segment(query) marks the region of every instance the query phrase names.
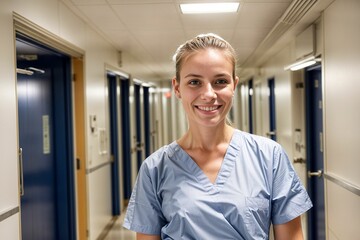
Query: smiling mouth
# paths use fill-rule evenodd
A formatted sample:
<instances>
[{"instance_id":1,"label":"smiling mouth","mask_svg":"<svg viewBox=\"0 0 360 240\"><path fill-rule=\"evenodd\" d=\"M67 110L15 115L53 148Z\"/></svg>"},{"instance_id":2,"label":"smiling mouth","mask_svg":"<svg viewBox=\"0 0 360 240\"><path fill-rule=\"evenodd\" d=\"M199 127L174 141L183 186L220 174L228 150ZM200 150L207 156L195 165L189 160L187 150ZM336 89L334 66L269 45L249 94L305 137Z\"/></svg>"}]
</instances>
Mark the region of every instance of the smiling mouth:
<instances>
[{"instance_id":1,"label":"smiling mouth","mask_svg":"<svg viewBox=\"0 0 360 240\"><path fill-rule=\"evenodd\" d=\"M222 106L220 105L216 106L197 106L197 108L203 111L208 111L208 112L216 110L220 108Z\"/></svg>"}]
</instances>

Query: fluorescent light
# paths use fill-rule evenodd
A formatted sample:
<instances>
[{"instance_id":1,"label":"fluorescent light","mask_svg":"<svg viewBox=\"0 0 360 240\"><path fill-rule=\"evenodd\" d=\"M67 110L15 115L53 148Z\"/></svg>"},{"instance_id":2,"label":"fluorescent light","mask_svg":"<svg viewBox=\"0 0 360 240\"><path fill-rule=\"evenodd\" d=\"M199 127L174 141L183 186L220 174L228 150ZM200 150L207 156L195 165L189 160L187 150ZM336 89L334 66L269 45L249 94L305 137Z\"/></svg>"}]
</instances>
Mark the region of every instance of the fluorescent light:
<instances>
[{"instance_id":1,"label":"fluorescent light","mask_svg":"<svg viewBox=\"0 0 360 240\"><path fill-rule=\"evenodd\" d=\"M306 67L310 66L316 63L316 61L314 60L310 60L312 61L308 61L297 65L290 68L291 71L294 71L305 68Z\"/></svg>"},{"instance_id":2,"label":"fluorescent light","mask_svg":"<svg viewBox=\"0 0 360 240\"><path fill-rule=\"evenodd\" d=\"M310 56L310 57L305 58L295 62L295 63L289 65L284 67L284 70L289 70L294 71L305 68L306 67L316 64L316 63L321 61L321 59L314 56Z\"/></svg>"},{"instance_id":3,"label":"fluorescent light","mask_svg":"<svg viewBox=\"0 0 360 240\"><path fill-rule=\"evenodd\" d=\"M180 7L183 14L195 14L214 13L226 13L237 12L237 11L239 7L239 3L237 2L230 2L226 3L206 3L186 4L180 4Z\"/></svg>"}]
</instances>

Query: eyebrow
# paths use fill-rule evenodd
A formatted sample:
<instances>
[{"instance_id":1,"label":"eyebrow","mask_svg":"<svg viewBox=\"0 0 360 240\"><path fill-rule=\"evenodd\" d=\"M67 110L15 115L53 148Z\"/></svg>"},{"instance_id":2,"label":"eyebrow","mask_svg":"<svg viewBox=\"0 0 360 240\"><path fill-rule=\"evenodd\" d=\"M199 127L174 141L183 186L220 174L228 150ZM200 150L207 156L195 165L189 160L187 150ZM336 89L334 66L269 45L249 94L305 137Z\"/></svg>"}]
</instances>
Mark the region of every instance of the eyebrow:
<instances>
[{"instance_id":1,"label":"eyebrow","mask_svg":"<svg viewBox=\"0 0 360 240\"><path fill-rule=\"evenodd\" d=\"M200 78L203 76L201 75L191 73L187 75L183 78L193 77ZM229 74L221 73L222 74L217 74L213 77L231 77L231 75Z\"/></svg>"},{"instance_id":2,"label":"eyebrow","mask_svg":"<svg viewBox=\"0 0 360 240\"><path fill-rule=\"evenodd\" d=\"M196 74L194 74L191 73L187 75L183 78L194 77L199 78L203 76Z\"/></svg>"}]
</instances>

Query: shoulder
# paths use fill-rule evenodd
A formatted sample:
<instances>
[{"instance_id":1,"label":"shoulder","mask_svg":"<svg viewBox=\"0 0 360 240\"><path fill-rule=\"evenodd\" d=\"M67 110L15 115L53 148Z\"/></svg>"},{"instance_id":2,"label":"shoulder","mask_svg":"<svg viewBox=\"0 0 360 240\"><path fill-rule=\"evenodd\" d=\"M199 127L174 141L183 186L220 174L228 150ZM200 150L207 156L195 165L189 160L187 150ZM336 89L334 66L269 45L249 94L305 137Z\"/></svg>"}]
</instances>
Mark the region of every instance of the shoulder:
<instances>
[{"instance_id":1,"label":"shoulder","mask_svg":"<svg viewBox=\"0 0 360 240\"><path fill-rule=\"evenodd\" d=\"M171 143L163 146L147 157L143 162L141 166L140 171L155 171L159 169L164 167L164 165L168 164L175 151L176 143L177 142L173 142Z\"/></svg>"},{"instance_id":2,"label":"shoulder","mask_svg":"<svg viewBox=\"0 0 360 240\"><path fill-rule=\"evenodd\" d=\"M239 144L248 146L248 147L259 150L264 149L262 150L267 150L282 149L281 145L273 140L266 137L261 136L244 132L240 130L236 129L234 133L235 135L235 139L236 137L239 142Z\"/></svg>"},{"instance_id":3,"label":"shoulder","mask_svg":"<svg viewBox=\"0 0 360 240\"><path fill-rule=\"evenodd\" d=\"M265 137L244 132L240 131L241 130L236 130L234 140L234 148L238 150L241 156L247 157L247 159L251 159L253 162L257 162L262 165L265 164L270 169L278 165L279 161L284 161L282 160L288 158L286 153L282 146L278 143L270 139Z\"/></svg>"}]
</instances>

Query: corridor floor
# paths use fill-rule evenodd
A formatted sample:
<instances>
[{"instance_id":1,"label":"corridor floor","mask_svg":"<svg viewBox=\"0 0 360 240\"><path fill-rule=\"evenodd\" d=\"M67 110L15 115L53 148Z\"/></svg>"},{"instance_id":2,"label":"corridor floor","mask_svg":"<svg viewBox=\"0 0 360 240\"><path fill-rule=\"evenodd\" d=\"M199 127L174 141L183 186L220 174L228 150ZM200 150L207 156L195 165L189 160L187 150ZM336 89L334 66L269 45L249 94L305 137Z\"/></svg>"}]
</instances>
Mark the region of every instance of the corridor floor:
<instances>
[{"instance_id":1,"label":"corridor floor","mask_svg":"<svg viewBox=\"0 0 360 240\"><path fill-rule=\"evenodd\" d=\"M122 226L124 215L123 213L122 216L117 219L114 225L107 235L105 239L106 240L134 240L136 239L136 235L135 233L124 228Z\"/></svg>"}]
</instances>

